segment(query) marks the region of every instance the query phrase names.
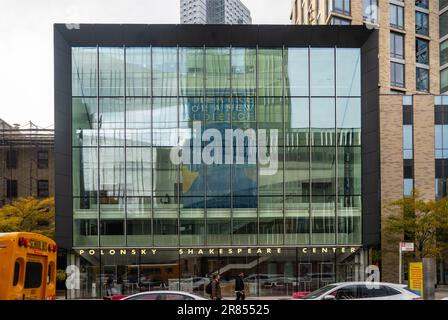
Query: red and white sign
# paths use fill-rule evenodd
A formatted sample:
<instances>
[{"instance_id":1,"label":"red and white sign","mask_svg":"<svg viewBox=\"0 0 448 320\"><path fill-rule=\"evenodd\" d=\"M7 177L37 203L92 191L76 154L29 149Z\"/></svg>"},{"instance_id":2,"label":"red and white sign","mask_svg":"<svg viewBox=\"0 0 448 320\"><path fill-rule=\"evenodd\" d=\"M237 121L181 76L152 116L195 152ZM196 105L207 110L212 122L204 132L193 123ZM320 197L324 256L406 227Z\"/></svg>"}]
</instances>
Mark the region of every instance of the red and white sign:
<instances>
[{"instance_id":1,"label":"red and white sign","mask_svg":"<svg viewBox=\"0 0 448 320\"><path fill-rule=\"evenodd\" d=\"M414 250L414 243L404 242L400 242L400 250L403 252L413 252Z\"/></svg>"}]
</instances>

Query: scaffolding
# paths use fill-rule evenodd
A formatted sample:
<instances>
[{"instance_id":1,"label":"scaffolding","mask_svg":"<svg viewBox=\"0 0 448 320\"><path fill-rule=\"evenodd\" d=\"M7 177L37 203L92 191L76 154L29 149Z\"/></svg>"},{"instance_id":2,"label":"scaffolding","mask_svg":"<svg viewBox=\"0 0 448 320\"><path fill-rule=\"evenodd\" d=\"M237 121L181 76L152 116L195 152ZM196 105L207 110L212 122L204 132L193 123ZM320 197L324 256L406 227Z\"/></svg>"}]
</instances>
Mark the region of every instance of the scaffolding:
<instances>
[{"instance_id":1,"label":"scaffolding","mask_svg":"<svg viewBox=\"0 0 448 320\"><path fill-rule=\"evenodd\" d=\"M54 145L54 131L51 127L47 128L43 128L38 126L30 121L24 125L18 125L16 124L12 126L0 119L0 148L9 147L34 146L39 147L46 146L50 146L50 147Z\"/></svg>"}]
</instances>

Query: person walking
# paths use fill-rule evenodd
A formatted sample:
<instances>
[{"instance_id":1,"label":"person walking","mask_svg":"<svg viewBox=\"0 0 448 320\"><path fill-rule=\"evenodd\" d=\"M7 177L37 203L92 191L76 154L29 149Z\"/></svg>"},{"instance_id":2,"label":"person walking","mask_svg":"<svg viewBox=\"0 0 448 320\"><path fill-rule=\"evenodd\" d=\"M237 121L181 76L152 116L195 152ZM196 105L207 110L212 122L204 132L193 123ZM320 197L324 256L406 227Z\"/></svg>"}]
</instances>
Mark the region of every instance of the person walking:
<instances>
[{"instance_id":1,"label":"person walking","mask_svg":"<svg viewBox=\"0 0 448 320\"><path fill-rule=\"evenodd\" d=\"M215 274L213 277L213 279L211 285L211 294L210 298L213 300L222 300L221 288L220 283L220 274Z\"/></svg>"},{"instance_id":2,"label":"person walking","mask_svg":"<svg viewBox=\"0 0 448 320\"><path fill-rule=\"evenodd\" d=\"M112 275L109 275L106 281L106 291L108 296L112 296L113 294L114 281Z\"/></svg>"},{"instance_id":3,"label":"person walking","mask_svg":"<svg viewBox=\"0 0 448 320\"><path fill-rule=\"evenodd\" d=\"M243 277L244 277L244 273L242 272L241 271L237 277L236 276L235 282L235 286L236 300L245 300L245 287Z\"/></svg>"}]
</instances>

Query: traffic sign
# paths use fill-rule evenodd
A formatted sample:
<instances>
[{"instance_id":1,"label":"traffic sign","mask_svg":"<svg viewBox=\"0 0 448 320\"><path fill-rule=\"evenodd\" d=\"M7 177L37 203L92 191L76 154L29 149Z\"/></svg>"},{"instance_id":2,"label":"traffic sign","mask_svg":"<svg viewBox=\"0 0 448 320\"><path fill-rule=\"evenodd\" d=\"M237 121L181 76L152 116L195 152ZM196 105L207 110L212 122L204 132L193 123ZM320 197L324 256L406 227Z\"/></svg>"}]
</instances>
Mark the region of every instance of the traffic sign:
<instances>
[{"instance_id":1,"label":"traffic sign","mask_svg":"<svg viewBox=\"0 0 448 320\"><path fill-rule=\"evenodd\" d=\"M402 252L413 252L414 250L414 243L404 242L400 242L400 248Z\"/></svg>"}]
</instances>

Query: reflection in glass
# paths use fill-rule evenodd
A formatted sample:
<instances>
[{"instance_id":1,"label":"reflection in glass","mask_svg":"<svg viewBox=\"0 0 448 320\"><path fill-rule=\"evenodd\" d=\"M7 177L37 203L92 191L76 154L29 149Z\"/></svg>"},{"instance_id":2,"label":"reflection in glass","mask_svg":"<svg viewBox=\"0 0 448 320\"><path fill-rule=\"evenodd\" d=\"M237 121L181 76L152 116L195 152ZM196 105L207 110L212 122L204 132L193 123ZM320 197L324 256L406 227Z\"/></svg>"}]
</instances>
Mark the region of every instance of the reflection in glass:
<instances>
[{"instance_id":1,"label":"reflection in glass","mask_svg":"<svg viewBox=\"0 0 448 320\"><path fill-rule=\"evenodd\" d=\"M98 155L97 148L72 148L72 166L73 196L79 196L88 198L92 197L96 198L98 190Z\"/></svg>"},{"instance_id":2,"label":"reflection in glass","mask_svg":"<svg viewBox=\"0 0 448 320\"><path fill-rule=\"evenodd\" d=\"M328 244L335 243L335 196L313 196L312 200L311 215L312 213L311 238L311 244Z\"/></svg>"},{"instance_id":3,"label":"reflection in glass","mask_svg":"<svg viewBox=\"0 0 448 320\"><path fill-rule=\"evenodd\" d=\"M334 96L335 92L335 74L334 61L335 49L319 48L310 48L310 60L311 96Z\"/></svg>"},{"instance_id":4,"label":"reflection in glass","mask_svg":"<svg viewBox=\"0 0 448 320\"><path fill-rule=\"evenodd\" d=\"M217 217L218 214L216 214L216 217L207 217L207 245L225 245L231 243L231 227L230 223L231 223L230 217Z\"/></svg>"},{"instance_id":5,"label":"reflection in glass","mask_svg":"<svg viewBox=\"0 0 448 320\"><path fill-rule=\"evenodd\" d=\"M177 218L166 217L160 216L155 216L153 221L154 227L153 225L154 231L154 246L178 246L178 222Z\"/></svg>"},{"instance_id":6,"label":"reflection in glass","mask_svg":"<svg viewBox=\"0 0 448 320\"><path fill-rule=\"evenodd\" d=\"M335 104L334 99L330 98L311 98L310 113L311 139L311 145L318 146L331 146L335 145L335 127L336 123L335 114Z\"/></svg>"},{"instance_id":7,"label":"reflection in glass","mask_svg":"<svg viewBox=\"0 0 448 320\"><path fill-rule=\"evenodd\" d=\"M283 244L284 222L283 217L281 213L277 216L271 213L267 216L261 216L259 220L259 245L279 245Z\"/></svg>"},{"instance_id":8,"label":"reflection in glass","mask_svg":"<svg viewBox=\"0 0 448 320\"><path fill-rule=\"evenodd\" d=\"M338 244L361 244L361 240L362 236L361 231L361 196L345 196L341 197L338 197Z\"/></svg>"},{"instance_id":9,"label":"reflection in glass","mask_svg":"<svg viewBox=\"0 0 448 320\"><path fill-rule=\"evenodd\" d=\"M152 176L152 156L150 148L126 148L126 194L129 196L151 196L152 190L151 186Z\"/></svg>"},{"instance_id":10,"label":"reflection in glass","mask_svg":"<svg viewBox=\"0 0 448 320\"><path fill-rule=\"evenodd\" d=\"M361 194L361 147L338 147L338 194L348 196Z\"/></svg>"},{"instance_id":11,"label":"reflection in glass","mask_svg":"<svg viewBox=\"0 0 448 320\"><path fill-rule=\"evenodd\" d=\"M160 197L157 202L153 201L155 205L162 204L171 205L175 208L177 203L178 175L178 169L177 165L173 164L170 159L170 148L158 148L152 150L157 152L153 155L154 159L153 168L153 194L158 197Z\"/></svg>"},{"instance_id":12,"label":"reflection in glass","mask_svg":"<svg viewBox=\"0 0 448 320\"><path fill-rule=\"evenodd\" d=\"M124 220L119 218L111 217L110 209L105 209L105 214L104 218L101 211L100 216L101 217L100 224L100 246L119 246L123 244L125 240L124 225Z\"/></svg>"},{"instance_id":13,"label":"reflection in glass","mask_svg":"<svg viewBox=\"0 0 448 320\"><path fill-rule=\"evenodd\" d=\"M153 89L153 96L177 96L177 48L163 47L165 48L152 48L152 55Z\"/></svg>"},{"instance_id":14,"label":"reflection in glass","mask_svg":"<svg viewBox=\"0 0 448 320\"><path fill-rule=\"evenodd\" d=\"M151 98L126 98L126 146L144 146L148 147L151 146Z\"/></svg>"},{"instance_id":15,"label":"reflection in glass","mask_svg":"<svg viewBox=\"0 0 448 320\"><path fill-rule=\"evenodd\" d=\"M230 70L230 48L206 48L206 68L205 72L206 92L206 96L230 96L230 79L231 75Z\"/></svg>"},{"instance_id":16,"label":"reflection in glass","mask_svg":"<svg viewBox=\"0 0 448 320\"><path fill-rule=\"evenodd\" d=\"M72 98L72 146L83 146L88 147L97 145L98 131L98 103L96 98Z\"/></svg>"},{"instance_id":17,"label":"reflection in glass","mask_svg":"<svg viewBox=\"0 0 448 320\"><path fill-rule=\"evenodd\" d=\"M73 49L72 153L73 157L74 237L76 244L96 246L100 236L100 245L128 246L175 246L281 245L334 244L337 238L340 244L359 244L361 235L361 134L360 49L310 48L267 48L251 48L147 48L100 48L100 97L97 97L97 48ZM247 163L249 139L233 139L234 147L223 151L224 156L242 146L243 164L174 164L170 157L172 147L179 145L192 152L193 138L200 139L204 131L211 128L219 130L223 138L225 129L238 129L245 133L267 131L269 147L278 146L276 161L269 164L275 170L268 175L262 174L268 165ZM445 141L443 128L436 127L436 156L445 157ZM272 156L271 151L258 148L257 156ZM193 131L193 121L201 121L202 132ZM201 141L201 148L209 145L210 141ZM404 148L409 136L404 132Z\"/></svg>"},{"instance_id":18,"label":"reflection in glass","mask_svg":"<svg viewBox=\"0 0 448 320\"><path fill-rule=\"evenodd\" d=\"M124 103L124 99L120 98L101 98L99 101L99 142L101 146L124 146L125 108Z\"/></svg>"},{"instance_id":19,"label":"reflection in glass","mask_svg":"<svg viewBox=\"0 0 448 320\"><path fill-rule=\"evenodd\" d=\"M97 65L97 48L79 47L74 47L72 50L72 96L89 97L97 97L97 78L98 74Z\"/></svg>"},{"instance_id":20,"label":"reflection in glass","mask_svg":"<svg viewBox=\"0 0 448 320\"><path fill-rule=\"evenodd\" d=\"M309 244L310 225L310 221L308 211L308 207L303 214L298 214L288 213L285 219L285 244L298 245L304 245Z\"/></svg>"},{"instance_id":21,"label":"reflection in glass","mask_svg":"<svg viewBox=\"0 0 448 320\"><path fill-rule=\"evenodd\" d=\"M336 124L338 133L337 140L338 138L337 144L340 146L357 146L361 145L361 98L338 98L336 104Z\"/></svg>"},{"instance_id":22,"label":"reflection in glass","mask_svg":"<svg viewBox=\"0 0 448 320\"><path fill-rule=\"evenodd\" d=\"M255 96L256 92L256 49L242 48L232 48L231 66L232 76L232 96L239 96L243 97L248 96Z\"/></svg>"},{"instance_id":23,"label":"reflection in glass","mask_svg":"<svg viewBox=\"0 0 448 320\"><path fill-rule=\"evenodd\" d=\"M99 96L124 96L124 48L109 48L99 47Z\"/></svg>"},{"instance_id":24,"label":"reflection in glass","mask_svg":"<svg viewBox=\"0 0 448 320\"><path fill-rule=\"evenodd\" d=\"M179 48L179 70L180 92L180 96L203 96L204 72L204 52L203 48Z\"/></svg>"},{"instance_id":25,"label":"reflection in glass","mask_svg":"<svg viewBox=\"0 0 448 320\"><path fill-rule=\"evenodd\" d=\"M126 58L126 96L151 96L151 52L150 48L126 48L125 50Z\"/></svg>"},{"instance_id":26,"label":"reflection in glass","mask_svg":"<svg viewBox=\"0 0 448 320\"><path fill-rule=\"evenodd\" d=\"M73 241L75 246L98 246L98 216L99 212L98 199L95 197L84 196L79 198L75 197L73 199L73 216L74 220L73 227Z\"/></svg>"},{"instance_id":27,"label":"reflection in glass","mask_svg":"<svg viewBox=\"0 0 448 320\"><path fill-rule=\"evenodd\" d=\"M285 96L309 96L309 52L308 48L288 48L285 53Z\"/></svg>"},{"instance_id":28,"label":"reflection in glass","mask_svg":"<svg viewBox=\"0 0 448 320\"><path fill-rule=\"evenodd\" d=\"M99 148L99 175L100 187L99 189L101 201L103 202L115 204L117 200L116 198L124 195L125 189L125 148Z\"/></svg>"},{"instance_id":29,"label":"reflection in glass","mask_svg":"<svg viewBox=\"0 0 448 320\"><path fill-rule=\"evenodd\" d=\"M180 224L180 246L187 246L204 245L205 241L205 224L204 217L202 216L194 218L193 217L189 217L185 215L181 215Z\"/></svg>"},{"instance_id":30,"label":"reflection in glass","mask_svg":"<svg viewBox=\"0 0 448 320\"><path fill-rule=\"evenodd\" d=\"M258 49L258 96L282 96L283 92L282 87L283 87L282 64L282 49Z\"/></svg>"},{"instance_id":31,"label":"reflection in glass","mask_svg":"<svg viewBox=\"0 0 448 320\"><path fill-rule=\"evenodd\" d=\"M152 234L151 225L151 219L131 219L130 220L128 216L126 227L127 238L127 242L128 246L145 246L152 243L151 234Z\"/></svg>"},{"instance_id":32,"label":"reflection in glass","mask_svg":"<svg viewBox=\"0 0 448 320\"><path fill-rule=\"evenodd\" d=\"M258 225L256 217L239 217L235 218L234 216L233 223L233 244L238 245L257 245L257 237L258 229L257 225Z\"/></svg>"},{"instance_id":33,"label":"reflection in glass","mask_svg":"<svg viewBox=\"0 0 448 320\"><path fill-rule=\"evenodd\" d=\"M336 81L337 85L337 89L336 96L361 96L361 53L360 49L342 48L338 48L336 51L336 71L337 77Z\"/></svg>"},{"instance_id":34,"label":"reflection in glass","mask_svg":"<svg viewBox=\"0 0 448 320\"><path fill-rule=\"evenodd\" d=\"M326 196L335 195L336 160L335 151L336 151L334 147L311 147L311 194L313 195Z\"/></svg>"}]
</instances>

